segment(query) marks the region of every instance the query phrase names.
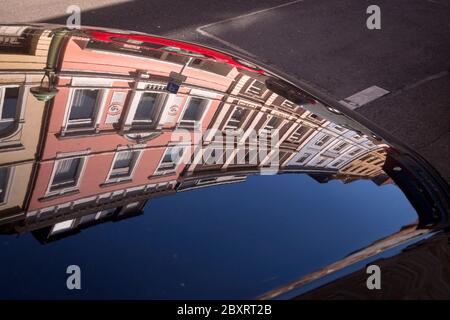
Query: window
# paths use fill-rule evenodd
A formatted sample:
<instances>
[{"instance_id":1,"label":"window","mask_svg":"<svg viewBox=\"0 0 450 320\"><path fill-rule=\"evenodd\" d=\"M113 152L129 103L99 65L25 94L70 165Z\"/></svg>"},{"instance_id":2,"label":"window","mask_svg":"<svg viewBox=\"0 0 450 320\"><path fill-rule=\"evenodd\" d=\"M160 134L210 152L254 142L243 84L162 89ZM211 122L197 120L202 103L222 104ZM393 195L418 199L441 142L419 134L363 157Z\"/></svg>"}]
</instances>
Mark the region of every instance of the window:
<instances>
[{"instance_id":1,"label":"window","mask_svg":"<svg viewBox=\"0 0 450 320\"><path fill-rule=\"evenodd\" d=\"M107 209L97 212L96 216L96 220L99 219L101 219L110 216L115 213L117 209L115 208L109 208L111 209Z\"/></svg>"},{"instance_id":2,"label":"window","mask_svg":"<svg viewBox=\"0 0 450 320\"><path fill-rule=\"evenodd\" d=\"M327 135L322 136L318 141L316 141L315 145L318 146L322 146L326 143L331 139L331 136Z\"/></svg>"},{"instance_id":3,"label":"window","mask_svg":"<svg viewBox=\"0 0 450 320\"><path fill-rule=\"evenodd\" d=\"M333 149L338 152L342 150L347 146L348 146L348 143L344 142L341 143Z\"/></svg>"},{"instance_id":4,"label":"window","mask_svg":"<svg viewBox=\"0 0 450 320\"><path fill-rule=\"evenodd\" d=\"M193 97L189 99L186 107L185 107L183 115L180 124L181 126L191 128L195 128L199 123L204 113L209 102L208 99Z\"/></svg>"},{"instance_id":5,"label":"window","mask_svg":"<svg viewBox=\"0 0 450 320\"><path fill-rule=\"evenodd\" d=\"M7 200L7 193L9 184L10 172L10 167L3 167L1 168L0 169L0 204L5 203Z\"/></svg>"},{"instance_id":6,"label":"window","mask_svg":"<svg viewBox=\"0 0 450 320\"><path fill-rule=\"evenodd\" d=\"M341 160L339 160L335 161L332 165L332 167L336 167L343 163L345 161Z\"/></svg>"},{"instance_id":7,"label":"window","mask_svg":"<svg viewBox=\"0 0 450 320\"><path fill-rule=\"evenodd\" d=\"M384 164L385 161L384 160L380 160L378 161L372 164L376 165L379 165Z\"/></svg>"},{"instance_id":8,"label":"window","mask_svg":"<svg viewBox=\"0 0 450 320\"><path fill-rule=\"evenodd\" d=\"M70 112L68 122L73 125L90 126L94 125L96 115L99 96L99 89L76 89L74 92L71 103Z\"/></svg>"},{"instance_id":9,"label":"window","mask_svg":"<svg viewBox=\"0 0 450 320\"><path fill-rule=\"evenodd\" d=\"M18 106L19 91L19 87L5 87L0 89L0 102L1 120L12 120L16 118Z\"/></svg>"},{"instance_id":10,"label":"window","mask_svg":"<svg viewBox=\"0 0 450 320\"><path fill-rule=\"evenodd\" d=\"M142 93L142 95L136 108L135 114L134 115L133 124L140 123L144 122L145 123L147 122L152 123L155 119L155 115L157 107L158 93L148 92Z\"/></svg>"},{"instance_id":11,"label":"window","mask_svg":"<svg viewBox=\"0 0 450 320\"><path fill-rule=\"evenodd\" d=\"M258 164L258 149L257 151L256 147L250 147L245 155L245 164L256 165Z\"/></svg>"},{"instance_id":12,"label":"window","mask_svg":"<svg viewBox=\"0 0 450 320\"><path fill-rule=\"evenodd\" d=\"M129 107L129 111L124 122L124 127L128 130L145 130L154 128L157 124L160 112L166 100L167 95L160 92L140 91L136 91L132 97Z\"/></svg>"},{"instance_id":13,"label":"window","mask_svg":"<svg viewBox=\"0 0 450 320\"><path fill-rule=\"evenodd\" d=\"M349 156L353 156L360 152L362 149L358 148L355 149L349 153Z\"/></svg>"},{"instance_id":14,"label":"window","mask_svg":"<svg viewBox=\"0 0 450 320\"><path fill-rule=\"evenodd\" d=\"M61 232L71 229L73 225L74 219L70 219L72 220L67 220L62 222L56 223L53 227L50 233L50 235L52 235Z\"/></svg>"},{"instance_id":15,"label":"window","mask_svg":"<svg viewBox=\"0 0 450 320\"><path fill-rule=\"evenodd\" d=\"M300 142L303 137L308 131L309 130L307 127L301 126L299 128L295 130L289 138L289 141L296 143Z\"/></svg>"},{"instance_id":16,"label":"window","mask_svg":"<svg viewBox=\"0 0 450 320\"><path fill-rule=\"evenodd\" d=\"M296 162L300 164L304 163L311 155L310 153L306 153L302 155Z\"/></svg>"},{"instance_id":17,"label":"window","mask_svg":"<svg viewBox=\"0 0 450 320\"><path fill-rule=\"evenodd\" d=\"M236 106L232 114L225 127L225 130L235 130L239 128L242 120L243 120L246 111L244 108Z\"/></svg>"},{"instance_id":18,"label":"window","mask_svg":"<svg viewBox=\"0 0 450 320\"><path fill-rule=\"evenodd\" d=\"M324 163L328 158L324 157L320 157L319 162L318 160L317 165L320 165Z\"/></svg>"},{"instance_id":19,"label":"window","mask_svg":"<svg viewBox=\"0 0 450 320\"><path fill-rule=\"evenodd\" d=\"M112 179L129 178L131 175L136 162L140 152L138 151L124 151L117 153L111 170L108 179Z\"/></svg>"},{"instance_id":20,"label":"window","mask_svg":"<svg viewBox=\"0 0 450 320\"><path fill-rule=\"evenodd\" d=\"M80 221L79 222L80 225L90 223L96 220L96 217L97 213L92 213L81 217Z\"/></svg>"},{"instance_id":21,"label":"window","mask_svg":"<svg viewBox=\"0 0 450 320\"><path fill-rule=\"evenodd\" d=\"M361 161L365 161L371 158L373 156L370 154L367 155L359 159Z\"/></svg>"},{"instance_id":22,"label":"window","mask_svg":"<svg viewBox=\"0 0 450 320\"><path fill-rule=\"evenodd\" d=\"M222 144L218 143L212 143L207 146L203 151L203 156L202 154L203 160L203 165L215 165L222 164L224 163L224 159L227 154L226 153L227 151Z\"/></svg>"},{"instance_id":23,"label":"window","mask_svg":"<svg viewBox=\"0 0 450 320\"><path fill-rule=\"evenodd\" d=\"M63 189L76 187L78 183L79 176L83 162L83 158L73 158L61 160L56 163L56 167L53 178L52 183L51 181L50 191L60 190Z\"/></svg>"},{"instance_id":24,"label":"window","mask_svg":"<svg viewBox=\"0 0 450 320\"><path fill-rule=\"evenodd\" d=\"M264 83L260 82L262 81L254 80L250 86L246 89L246 93L252 95L259 96L260 98L263 94L265 90L265 88Z\"/></svg>"},{"instance_id":25,"label":"window","mask_svg":"<svg viewBox=\"0 0 450 320\"><path fill-rule=\"evenodd\" d=\"M297 106L294 103L288 100L284 100L282 104L281 105L282 107L291 108L289 109L293 109Z\"/></svg>"},{"instance_id":26,"label":"window","mask_svg":"<svg viewBox=\"0 0 450 320\"><path fill-rule=\"evenodd\" d=\"M15 120L17 118L19 109L18 105L19 95L19 87L0 87L0 132L4 130L6 131L10 129L12 124Z\"/></svg>"},{"instance_id":27,"label":"window","mask_svg":"<svg viewBox=\"0 0 450 320\"><path fill-rule=\"evenodd\" d=\"M278 127L281 122L281 120L280 119L276 117L272 117L267 123L263 129L262 131L266 133L270 133L270 132Z\"/></svg>"},{"instance_id":28,"label":"window","mask_svg":"<svg viewBox=\"0 0 450 320\"><path fill-rule=\"evenodd\" d=\"M182 146L174 146L172 147L168 147L165 152L163 156L159 166L156 171L157 174L167 174L174 173L176 168L176 167L181 160L184 153L184 147Z\"/></svg>"}]
</instances>

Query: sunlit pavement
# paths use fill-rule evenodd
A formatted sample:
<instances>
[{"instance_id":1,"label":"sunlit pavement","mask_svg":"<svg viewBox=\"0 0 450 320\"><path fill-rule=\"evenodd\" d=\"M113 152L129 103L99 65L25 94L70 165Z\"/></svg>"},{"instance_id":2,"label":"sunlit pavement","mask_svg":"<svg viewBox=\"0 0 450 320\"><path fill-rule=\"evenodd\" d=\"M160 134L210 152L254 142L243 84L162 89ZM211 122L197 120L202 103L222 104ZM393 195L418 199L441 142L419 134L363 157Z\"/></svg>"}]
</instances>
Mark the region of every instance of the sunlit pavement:
<instances>
[{"instance_id":1,"label":"sunlit pavement","mask_svg":"<svg viewBox=\"0 0 450 320\"><path fill-rule=\"evenodd\" d=\"M83 25L90 25L129 29L174 37L242 51L257 56L263 61L313 85L340 101L374 85L390 92L355 109L416 149L437 168L446 179L450 181L450 89L450 0L382 0L370 1L352 0L330 1L324 0L278 1L263 0L235 1L202 0L182 1L109 0L93 1L77 1L82 10L81 21ZM68 15L65 10L73 1L16 1L6 0L0 13L0 21L11 23L15 21L65 23ZM377 4L381 10L381 30L369 30L366 26L367 15L366 10L370 4Z\"/></svg>"}]
</instances>

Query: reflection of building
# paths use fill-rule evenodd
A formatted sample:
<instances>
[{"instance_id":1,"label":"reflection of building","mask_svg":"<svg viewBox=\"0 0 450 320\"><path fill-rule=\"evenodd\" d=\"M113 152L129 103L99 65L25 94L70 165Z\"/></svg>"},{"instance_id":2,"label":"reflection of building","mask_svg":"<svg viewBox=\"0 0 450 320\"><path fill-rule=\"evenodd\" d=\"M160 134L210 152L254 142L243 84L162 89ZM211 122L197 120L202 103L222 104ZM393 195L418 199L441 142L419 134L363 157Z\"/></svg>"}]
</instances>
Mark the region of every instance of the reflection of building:
<instances>
[{"instance_id":1,"label":"reflection of building","mask_svg":"<svg viewBox=\"0 0 450 320\"><path fill-rule=\"evenodd\" d=\"M39 84L44 73L51 37L48 30L26 26L0 26L0 33L0 223L22 216L30 183L39 142L40 132L43 120L45 103L36 100L30 93L30 87Z\"/></svg>"},{"instance_id":2,"label":"reflection of building","mask_svg":"<svg viewBox=\"0 0 450 320\"><path fill-rule=\"evenodd\" d=\"M189 158L193 148L191 144L179 146L175 130L184 130L180 137L188 135L193 145L217 110L224 92L232 81L236 70L226 65L214 69L210 64L200 63L184 68L183 73L187 78L176 95L165 91L170 71L184 67L167 53L164 61L155 57L142 57L127 52L107 51L83 37L69 37L61 58L61 67L57 75L59 93L54 99L50 107L47 131L34 189L32 194L24 229L31 230L48 226L50 219L54 227L48 234L58 233L85 225L86 214L97 222L113 215L121 216L138 197L140 203L151 197L166 193L174 189L177 178L184 167L183 162L174 163L171 156L174 152Z\"/></svg>"},{"instance_id":3,"label":"reflection of building","mask_svg":"<svg viewBox=\"0 0 450 320\"><path fill-rule=\"evenodd\" d=\"M124 190L130 187L170 181L176 178L183 169L183 164L172 163L169 156L175 152L182 154L192 150L191 146L175 146L173 131L177 129L184 129L195 145L196 133L204 131L219 105L222 93L233 79L223 75L188 67L183 70L187 79L177 94L170 94L165 89L170 72L183 66L150 57L143 58L135 55L106 51L93 47L88 39L81 37L69 37L62 59L61 68L58 74L58 86L60 91L53 102L42 160L30 207L33 210L71 200L111 191ZM236 72L229 68L228 73ZM98 60L102 63L91 63Z\"/></svg>"},{"instance_id":4,"label":"reflection of building","mask_svg":"<svg viewBox=\"0 0 450 320\"><path fill-rule=\"evenodd\" d=\"M356 159L340 170L341 173L359 176L371 177L375 177L383 173L381 168L384 163L386 159L386 150L380 149L366 154L362 157Z\"/></svg>"},{"instance_id":5,"label":"reflection of building","mask_svg":"<svg viewBox=\"0 0 450 320\"><path fill-rule=\"evenodd\" d=\"M2 152L1 163L5 163L27 159L34 159L38 138L36 127L40 128L44 109L44 103L33 99L29 91L30 87L39 83L44 73L43 69L45 65L50 42L49 31L36 29L24 26L10 27L0 27L0 136L0 152ZM14 152L2 153L6 151Z\"/></svg>"},{"instance_id":6,"label":"reflection of building","mask_svg":"<svg viewBox=\"0 0 450 320\"><path fill-rule=\"evenodd\" d=\"M312 173L320 183L332 178L348 182L358 178L376 178L382 175L382 161L371 161L372 157L382 157L382 147L361 134L333 123L309 111L309 107L320 103L308 95L297 95L296 104L268 89L265 82L269 77L258 72L243 70L237 62L214 61L198 52L190 44L190 50L133 39L117 34L105 41L88 35L85 31L67 32L59 54L55 80L59 92L47 106L45 129L42 133L42 143L37 151L44 105L28 95L27 86L37 83L43 74L45 59L35 66L38 71L19 71L4 77L8 83L20 83L20 89L9 90L5 100L10 106L18 91L17 101L22 101L20 122L23 134L9 138L19 140L23 148L12 148L2 160L6 163L29 160L28 167L18 170L15 196L23 200L9 201L7 207L24 201L26 190L31 186L26 207L26 217L13 227L18 232L33 231L43 243L105 221L115 221L141 213L146 202L156 197L213 185L243 182L249 174L259 174L262 168L270 168L285 172ZM185 78L176 94L166 90L175 71ZM12 190L11 173L1 169L1 190ZM37 48L48 48L47 30L38 33ZM35 174L31 173L36 150L38 154ZM354 168L354 162L371 169ZM10 216L3 208L2 214Z\"/></svg>"}]
</instances>

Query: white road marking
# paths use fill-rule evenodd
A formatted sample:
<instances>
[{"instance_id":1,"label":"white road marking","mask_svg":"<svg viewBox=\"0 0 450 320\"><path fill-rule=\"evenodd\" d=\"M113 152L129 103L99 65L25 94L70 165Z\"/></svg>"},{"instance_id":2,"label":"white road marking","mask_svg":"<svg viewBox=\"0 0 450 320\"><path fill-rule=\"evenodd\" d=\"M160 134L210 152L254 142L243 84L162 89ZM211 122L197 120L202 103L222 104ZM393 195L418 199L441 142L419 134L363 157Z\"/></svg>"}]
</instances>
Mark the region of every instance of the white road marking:
<instances>
[{"instance_id":1,"label":"white road marking","mask_svg":"<svg viewBox=\"0 0 450 320\"><path fill-rule=\"evenodd\" d=\"M414 83L408 85L404 87L402 91L410 90L430 81L439 79L447 76L450 73L447 70L428 76Z\"/></svg>"},{"instance_id":2,"label":"white road marking","mask_svg":"<svg viewBox=\"0 0 450 320\"><path fill-rule=\"evenodd\" d=\"M291 5L304 1L302 0L296 0L290 2L267 8L248 13L218 21L201 26L196 28L196 31L203 36L208 37L225 45L233 49L241 52L247 55L255 57L254 55L247 51L225 40L210 33L205 30L206 28L237 20L239 19L246 18L259 14Z\"/></svg>"},{"instance_id":3,"label":"white road marking","mask_svg":"<svg viewBox=\"0 0 450 320\"><path fill-rule=\"evenodd\" d=\"M358 108L385 95L389 93L389 91L384 89L377 86L372 86L365 89L355 94L340 101L339 102L345 106L353 110Z\"/></svg>"}]
</instances>

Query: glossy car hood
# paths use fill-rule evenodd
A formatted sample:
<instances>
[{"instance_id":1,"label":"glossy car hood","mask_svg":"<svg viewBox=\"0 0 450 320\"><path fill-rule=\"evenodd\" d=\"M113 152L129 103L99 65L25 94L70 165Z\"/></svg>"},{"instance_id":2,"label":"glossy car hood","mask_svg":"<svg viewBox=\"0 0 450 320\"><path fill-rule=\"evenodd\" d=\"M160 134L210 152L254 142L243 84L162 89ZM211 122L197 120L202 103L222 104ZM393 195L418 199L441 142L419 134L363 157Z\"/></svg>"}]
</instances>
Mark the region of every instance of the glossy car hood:
<instances>
[{"instance_id":1,"label":"glossy car hood","mask_svg":"<svg viewBox=\"0 0 450 320\"><path fill-rule=\"evenodd\" d=\"M0 44L0 224L2 253L1 298L70 298L74 295L63 287L66 265L80 265L87 288L77 297L90 298L210 299L221 298L287 298L308 292L382 257L396 255L409 246L440 234L448 224L448 187L428 164L413 151L360 116L307 85L247 58L199 45L135 32L88 28L74 30L52 25L11 25L1 27Z\"/></svg>"}]
</instances>

